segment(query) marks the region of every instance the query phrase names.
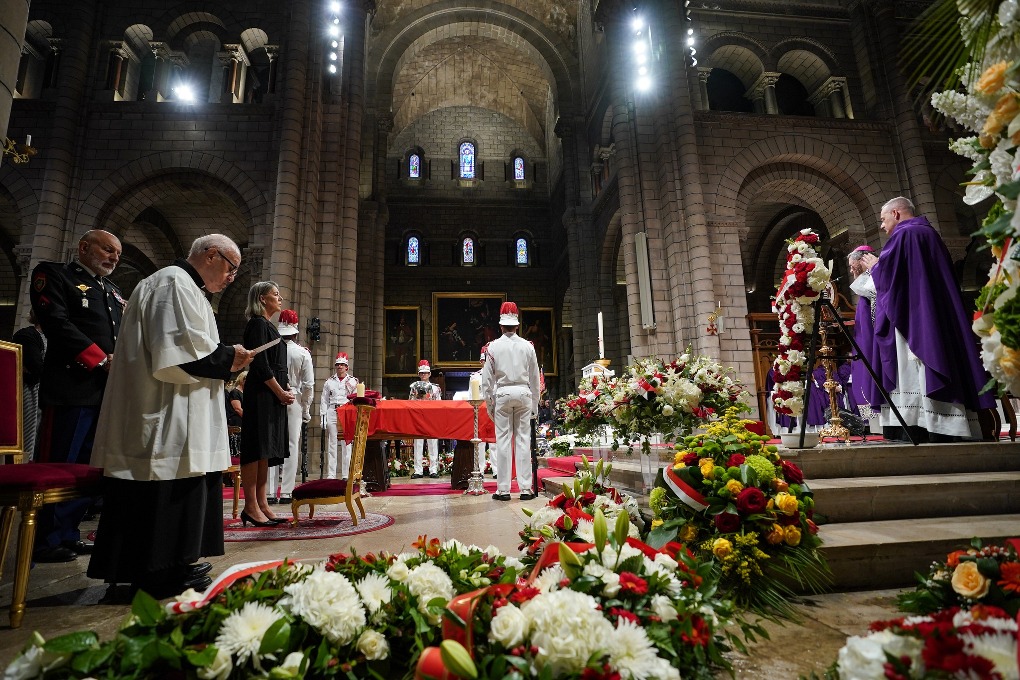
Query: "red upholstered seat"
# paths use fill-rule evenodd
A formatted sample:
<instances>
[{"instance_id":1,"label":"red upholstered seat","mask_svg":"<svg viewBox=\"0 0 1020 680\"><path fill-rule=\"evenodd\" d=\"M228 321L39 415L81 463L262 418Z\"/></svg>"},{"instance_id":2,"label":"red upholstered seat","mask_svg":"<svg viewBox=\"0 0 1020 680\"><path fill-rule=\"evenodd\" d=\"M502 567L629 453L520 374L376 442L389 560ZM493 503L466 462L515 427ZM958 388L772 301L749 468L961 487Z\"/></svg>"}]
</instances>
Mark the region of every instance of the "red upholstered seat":
<instances>
[{"instance_id":1,"label":"red upholstered seat","mask_svg":"<svg viewBox=\"0 0 1020 680\"><path fill-rule=\"evenodd\" d=\"M765 433L765 427L764 422L760 421L752 421L745 424L747 430L762 437Z\"/></svg>"},{"instance_id":2,"label":"red upholstered seat","mask_svg":"<svg viewBox=\"0 0 1020 680\"><path fill-rule=\"evenodd\" d=\"M8 465L0 466L0 486L6 491L20 491L24 490L35 491L65 487L76 487L84 484L91 485L96 483L102 478L102 470L83 464L61 463L52 463L38 464L30 463L21 465Z\"/></svg>"},{"instance_id":3,"label":"red upholstered seat","mask_svg":"<svg viewBox=\"0 0 1020 680\"><path fill-rule=\"evenodd\" d=\"M240 457L238 456L231 456L230 458L231 466L236 466L240 465Z\"/></svg>"},{"instance_id":4,"label":"red upholstered seat","mask_svg":"<svg viewBox=\"0 0 1020 680\"><path fill-rule=\"evenodd\" d=\"M347 490L347 480L331 479L320 479L307 482L296 487L293 492L292 497L295 500L322 498L331 498L345 495ZM359 492L359 485L355 484L353 490L354 494Z\"/></svg>"}]
</instances>

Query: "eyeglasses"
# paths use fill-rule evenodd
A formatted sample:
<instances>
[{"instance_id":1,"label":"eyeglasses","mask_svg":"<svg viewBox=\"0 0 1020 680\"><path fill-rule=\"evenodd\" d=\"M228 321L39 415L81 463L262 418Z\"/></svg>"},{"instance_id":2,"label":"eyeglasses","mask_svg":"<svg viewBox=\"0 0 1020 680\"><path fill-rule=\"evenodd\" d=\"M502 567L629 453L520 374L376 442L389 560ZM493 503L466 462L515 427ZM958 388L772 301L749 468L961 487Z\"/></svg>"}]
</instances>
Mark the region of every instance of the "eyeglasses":
<instances>
[{"instance_id":1,"label":"eyeglasses","mask_svg":"<svg viewBox=\"0 0 1020 680\"><path fill-rule=\"evenodd\" d=\"M229 266L228 275L232 276L236 276L240 264L235 264L221 252L218 249L216 252L223 260L227 262Z\"/></svg>"}]
</instances>

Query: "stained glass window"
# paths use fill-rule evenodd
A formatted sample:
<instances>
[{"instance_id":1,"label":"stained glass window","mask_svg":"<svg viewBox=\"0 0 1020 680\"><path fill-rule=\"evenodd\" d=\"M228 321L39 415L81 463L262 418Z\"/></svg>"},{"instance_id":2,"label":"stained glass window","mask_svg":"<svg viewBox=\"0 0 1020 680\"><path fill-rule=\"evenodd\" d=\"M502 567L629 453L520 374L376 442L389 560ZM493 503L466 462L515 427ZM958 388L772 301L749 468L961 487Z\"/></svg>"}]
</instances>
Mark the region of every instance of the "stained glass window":
<instances>
[{"instance_id":1,"label":"stained glass window","mask_svg":"<svg viewBox=\"0 0 1020 680\"><path fill-rule=\"evenodd\" d=\"M419 239L414 236L408 237L407 246L407 254L406 252L407 264L410 266L418 265L420 262L420 256Z\"/></svg>"},{"instance_id":2,"label":"stained glass window","mask_svg":"<svg viewBox=\"0 0 1020 680\"><path fill-rule=\"evenodd\" d=\"M459 152L460 164L460 177L463 179L473 179L475 176L475 148L473 144L469 142L463 142L460 146Z\"/></svg>"},{"instance_id":3,"label":"stained glass window","mask_svg":"<svg viewBox=\"0 0 1020 680\"><path fill-rule=\"evenodd\" d=\"M462 264L467 265L475 264L475 251L473 238L468 237L463 239L462 244Z\"/></svg>"},{"instance_id":4,"label":"stained glass window","mask_svg":"<svg viewBox=\"0 0 1020 680\"><path fill-rule=\"evenodd\" d=\"M519 266L527 266L529 263L529 257L528 244L525 238L521 237L516 240L516 264Z\"/></svg>"},{"instance_id":5,"label":"stained glass window","mask_svg":"<svg viewBox=\"0 0 1020 680\"><path fill-rule=\"evenodd\" d=\"M524 159L520 157L516 157L514 160L514 180L521 181L525 179L525 164Z\"/></svg>"},{"instance_id":6,"label":"stained glass window","mask_svg":"<svg viewBox=\"0 0 1020 680\"><path fill-rule=\"evenodd\" d=\"M409 159L408 172L409 179L420 179L420 156L417 154L412 154Z\"/></svg>"}]
</instances>

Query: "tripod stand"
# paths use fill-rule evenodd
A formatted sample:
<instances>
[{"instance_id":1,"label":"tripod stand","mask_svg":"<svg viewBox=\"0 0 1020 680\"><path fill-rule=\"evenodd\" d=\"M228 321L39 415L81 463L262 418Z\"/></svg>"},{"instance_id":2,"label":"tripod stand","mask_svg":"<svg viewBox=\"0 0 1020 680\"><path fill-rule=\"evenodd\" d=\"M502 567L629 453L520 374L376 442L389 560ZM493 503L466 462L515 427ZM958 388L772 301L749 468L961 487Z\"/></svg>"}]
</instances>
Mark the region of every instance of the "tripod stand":
<instances>
[{"instance_id":1,"label":"tripod stand","mask_svg":"<svg viewBox=\"0 0 1020 680\"><path fill-rule=\"evenodd\" d=\"M917 445L902 416L881 381L869 359L864 355L854 336L850 331L829 298L822 295L813 303L815 315L811 337L806 354L807 375L804 380L810 379L815 362L819 353L825 354L823 361L837 361L849 359L860 360L867 369L883 397L903 429L911 444ZM847 356L830 356L833 350L826 346L818 348L818 337L825 332L824 324L830 324L830 327L838 329L850 342L857 354ZM805 388L804 415L800 420L800 431L799 446L803 449L807 422L806 416L812 392ZM841 426L837 403L831 403L832 423ZM825 321L824 316L826 312L832 317L832 321Z\"/></svg>"}]
</instances>

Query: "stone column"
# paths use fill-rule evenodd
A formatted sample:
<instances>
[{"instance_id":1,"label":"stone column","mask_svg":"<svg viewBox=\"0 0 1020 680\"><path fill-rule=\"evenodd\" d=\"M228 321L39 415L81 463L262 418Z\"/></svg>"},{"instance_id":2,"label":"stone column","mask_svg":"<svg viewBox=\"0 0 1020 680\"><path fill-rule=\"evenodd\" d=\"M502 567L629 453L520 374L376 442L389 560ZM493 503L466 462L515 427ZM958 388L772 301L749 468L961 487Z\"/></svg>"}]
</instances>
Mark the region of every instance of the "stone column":
<instances>
[{"instance_id":1,"label":"stone column","mask_svg":"<svg viewBox=\"0 0 1020 680\"><path fill-rule=\"evenodd\" d=\"M43 90L57 88L60 74L61 56L64 47L62 38L48 38L48 42L50 47L50 52L47 57L44 69L43 86Z\"/></svg>"},{"instance_id":2,"label":"stone column","mask_svg":"<svg viewBox=\"0 0 1020 680\"><path fill-rule=\"evenodd\" d=\"M843 84L837 81L831 81L828 85L828 96L833 118L846 118L846 112L844 104L844 99Z\"/></svg>"},{"instance_id":3,"label":"stone column","mask_svg":"<svg viewBox=\"0 0 1020 680\"><path fill-rule=\"evenodd\" d=\"M698 77L699 91L701 102L700 110L706 111L710 110L710 105L709 96L707 88L707 81L711 74L712 69L709 67L697 67Z\"/></svg>"},{"instance_id":4,"label":"stone column","mask_svg":"<svg viewBox=\"0 0 1020 680\"><path fill-rule=\"evenodd\" d=\"M272 45L268 45L264 47L269 63L269 68L266 94L272 95L276 93L277 67L277 62L280 50L279 46ZM264 102L269 100L264 98Z\"/></svg>"},{"instance_id":5,"label":"stone column","mask_svg":"<svg viewBox=\"0 0 1020 680\"><path fill-rule=\"evenodd\" d=\"M30 0L1 0L0 5L0 138L6 137L12 103L15 94L29 10Z\"/></svg>"}]
</instances>

